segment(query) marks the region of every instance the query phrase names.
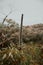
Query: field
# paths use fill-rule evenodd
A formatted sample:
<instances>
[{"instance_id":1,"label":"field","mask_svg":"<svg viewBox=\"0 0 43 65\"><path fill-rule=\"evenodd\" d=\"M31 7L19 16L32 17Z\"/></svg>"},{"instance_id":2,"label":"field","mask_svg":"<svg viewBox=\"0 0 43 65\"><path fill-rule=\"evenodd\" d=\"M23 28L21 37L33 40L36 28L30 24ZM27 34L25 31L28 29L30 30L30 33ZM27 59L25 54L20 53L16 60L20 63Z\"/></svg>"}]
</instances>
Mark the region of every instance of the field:
<instances>
[{"instance_id":1,"label":"field","mask_svg":"<svg viewBox=\"0 0 43 65\"><path fill-rule=\"evenodd\" d=\"M23 34L22 38L23 36L21 46L19 43L19 28L18 24L15 23L15 24L9 25L7 26L3 24L0 24L0 65L43 65L43 28L42 30L43 25L41 24L36 26L28 27L30 26L24 27L23 28ZM14 25L16 24L16 26ZM39 31L40 33L38 33ZM33 27L33 28L32 29L32 27ZM41 29L40 30L40 28L41 28ZM40 31L41 31L42 32L40 32Z\"/></svg>"}]
</instances>

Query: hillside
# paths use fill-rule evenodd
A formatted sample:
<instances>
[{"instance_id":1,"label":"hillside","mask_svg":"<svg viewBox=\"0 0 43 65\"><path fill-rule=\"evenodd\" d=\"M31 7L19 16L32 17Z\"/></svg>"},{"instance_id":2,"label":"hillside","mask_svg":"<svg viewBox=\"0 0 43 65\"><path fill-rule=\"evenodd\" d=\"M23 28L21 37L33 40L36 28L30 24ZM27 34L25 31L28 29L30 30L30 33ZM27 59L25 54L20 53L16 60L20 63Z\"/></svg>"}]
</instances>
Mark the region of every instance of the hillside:
<instances>
[{"instance_id":1,"label":"hillside","mask_svg":"<svg viewBox=\"0 0 43 65\"><path fill-rule=\"evenodd\" d=\"M43 24L38 24L34 25L28 26L23 26L22 37L22 42L25 43L35 43L33 42L38 43L39 43L43 44ZM14 44L19 43L20 30L19 26L20 25L16 23L14 24L9 25L11 26L7 25L9 26L2 25L4 26L0 27L0 39L1 37L0 41L0 45L2 45L2 44L1 40L5 42L3 42L4 44L8 41L4 41L8 39L7 38L9 39L10 37L11 39L12 40ZM16 24L16 25L15 26L15 24ZM9 44L10 44L10 43L9 42Z\"/></svg>"},{"instance_id":2,"label":"hillside","mask_svg":"<svg viewBox=\"0 0 43 65\"><path fill-rule=\"evenodd\" d=\"M19 48L19 42L20 30L19 23L18 25L15 21L15 25L14 23L6 26L7 25L1 24L0 25L0 65L43 65L43 24L39 24L28 26L23 26L22 39L22 43L23 43Z\"/></svg>"},{"instance_id":3,"label":"hillside","mask_svg":"<svg viewBox=\"0 0 43 65\"><path fill-rule=\"evenodd\" d=\"M23 32L23 41L26 42L37 42L35 43L39 42L37 43L43 43L43 24L35 24L37 25L26 26Z\"/></svg>"}]
</instances>

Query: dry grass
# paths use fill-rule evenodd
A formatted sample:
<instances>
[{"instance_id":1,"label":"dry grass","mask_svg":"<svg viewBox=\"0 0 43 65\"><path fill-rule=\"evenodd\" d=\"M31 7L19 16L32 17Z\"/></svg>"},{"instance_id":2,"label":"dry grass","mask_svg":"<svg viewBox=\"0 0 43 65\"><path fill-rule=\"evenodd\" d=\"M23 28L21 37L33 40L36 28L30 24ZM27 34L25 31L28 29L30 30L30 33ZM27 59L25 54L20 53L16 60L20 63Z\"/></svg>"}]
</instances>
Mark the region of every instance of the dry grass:
<instances>
[{"instance_id":1,"label":"dry grass","mask_svg":"<svg viewBox=\"0 0 43 65\"><path fill-rule=\"evenodd\" d=\"M42 45L41 46L30 44L32 45L27 44L29 45L24 44L21 49L20 51L18 48L18 47L7 48L2 50L2 52L0 49L0 65L43 65L43 58Z\"/></svg>"},{"instance_id":2,"label":"dry grass","mask_svg":"<svg viewBox=\"0 0 43 65\"><path fill-rule=\"evenodd\" d=\"M21 49L19 49L19 44L18 46L19 42L18 43L19 39L18 41L19 37L18 38L19 31L18 33L19 29L18 28L20 27L14 28L16 27L6 26L2 25L4 26L0 25L0 65L43 65L43 44L39 44L35 42L36 43L31 42L33 43L24 43L21 47ZM15 43L18 42L17 44Z\"/></svg>"}]
</instances>

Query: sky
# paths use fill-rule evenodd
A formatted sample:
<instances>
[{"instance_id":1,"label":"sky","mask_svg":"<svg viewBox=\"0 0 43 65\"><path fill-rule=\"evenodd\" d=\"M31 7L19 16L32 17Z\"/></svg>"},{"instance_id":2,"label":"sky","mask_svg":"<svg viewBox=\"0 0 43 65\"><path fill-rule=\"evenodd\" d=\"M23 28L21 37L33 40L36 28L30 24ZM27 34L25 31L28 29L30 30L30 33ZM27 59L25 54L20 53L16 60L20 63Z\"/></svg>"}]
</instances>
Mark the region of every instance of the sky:
<instances>
[{"instance_id":1,"label":"sky","mask_svg":"<svg viewBox=\"0 0 43 65\"><path fill-rule=\"evenodd\" d=\"M24 14L23 25L31 25L36 24L43 23L43 0L0 0L0 21L2 21L5 16L11 11L13 12L7 17L13 19L14 20L18 23L20 24L21 20L21 14L23 13Z\"/></svg>"}]
</instances>

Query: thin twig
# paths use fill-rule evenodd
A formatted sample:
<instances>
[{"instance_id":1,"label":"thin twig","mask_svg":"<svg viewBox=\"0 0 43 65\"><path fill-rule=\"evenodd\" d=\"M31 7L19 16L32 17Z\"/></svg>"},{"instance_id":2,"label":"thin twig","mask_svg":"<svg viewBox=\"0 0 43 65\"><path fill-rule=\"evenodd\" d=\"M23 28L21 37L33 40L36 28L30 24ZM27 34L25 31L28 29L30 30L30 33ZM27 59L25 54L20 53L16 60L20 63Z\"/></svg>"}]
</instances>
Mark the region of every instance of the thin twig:
<instances>
[{"instance_id":1,"label":"thin twig","mask_svg":"<svg viewBox=\"0 0 43 65\"><path fill-rule=\"evenodd\" d=\"M12 12L10 11L5 17L3 20L2 25L4 23L6 19Z\"/></svg>"}]
</instances>

